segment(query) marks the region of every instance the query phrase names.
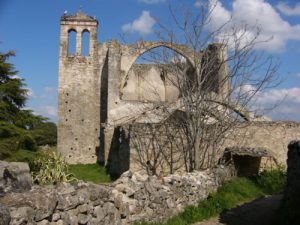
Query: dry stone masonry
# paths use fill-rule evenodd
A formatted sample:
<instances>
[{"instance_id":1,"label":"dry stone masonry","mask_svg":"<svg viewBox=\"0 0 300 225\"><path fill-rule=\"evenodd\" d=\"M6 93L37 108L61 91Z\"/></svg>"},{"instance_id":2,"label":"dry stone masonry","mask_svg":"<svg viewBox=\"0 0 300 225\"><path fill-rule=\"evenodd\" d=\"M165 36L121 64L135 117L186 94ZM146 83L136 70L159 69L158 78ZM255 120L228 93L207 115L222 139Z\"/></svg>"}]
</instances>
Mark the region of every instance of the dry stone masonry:
<instances>
[{"instance_id":1,"label":"dry stone masonry","mask_svg":"<svg viewBox=\"0 0 300 225\"><path fill-rule=\"evenodd\" d=\"M3 225L61 225L66 224L75 225L79 224L96 225L124 225L131 224L136 221L157 221L164 220L182 211L185 206L190 205L195 205L200 201L204 199L226 181L232 178L233 172L230 167L225 167L200 172L196 172L180 175L176 174L164 177L149 176L143 173L136 173L126 172L117 181L110 185L99 185L80 182L74 185L68 184L62 184L58 186L44 186L46 187L35 186L29 191L21 193L9 193L0 199L0 213Z\"/></svg>"}]
</instances>

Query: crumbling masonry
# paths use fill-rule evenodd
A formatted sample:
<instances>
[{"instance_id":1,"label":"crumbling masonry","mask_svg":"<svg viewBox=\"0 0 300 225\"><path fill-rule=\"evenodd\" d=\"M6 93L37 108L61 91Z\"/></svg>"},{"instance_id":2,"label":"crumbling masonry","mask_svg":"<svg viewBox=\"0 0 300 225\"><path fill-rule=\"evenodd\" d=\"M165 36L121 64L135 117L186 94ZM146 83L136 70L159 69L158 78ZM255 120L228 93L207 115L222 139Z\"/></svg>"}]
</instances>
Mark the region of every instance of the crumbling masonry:
<instances>
[{"instance_id":1,"label":"crumbling masonry","mask_svg":"<svg viewBox=\"0 0 300 225\"><path fill-rule=\"evenodd\" d=\"M158 100L170 102L175 102L178 98L178 90L173 86L162 80L161 75L161 71L153 65L148 65L132 66L137 58L144 53L154 48L162 46L169 48L179 53L192 62L194 56L194 52L185 46L166 42L144 42L131 45L122 45L113 40L108 43L97 43L97 35L98 21L95 19L80 12L74 16L64 15L61 19L61 33L60 50L59 73L59 118L58 149L69 163L95 163L97 159L106 162L113 134L113 129L102 129L100 125L107 122L114 128L137 117L151 107L151 100ZM71 55L68 51L68 42L69 32L76 31L76 53ZM90 35L89 46L89 53L86 57L82 55L82 34L88 31ZM151 96L149 89L149 81L157 88L157 92ZM142 70L142 76L147 77L142 80L137 77ZM225 91L223 86L220 92Z\"/></svg>"},{"instance_id":2,"label":"crumbling masonry","mask_svg":"<svg viewBox=\"0 0 300 225\"><path fill-rule=\"evenodd\" d=\"M172 102L176 103L179 94L177 89L162 78L162 72L154 65L133 65L138 57L149 50L159 47L165 47L171 49L185 57L188 61L193 62L194 52L185 46L167 42L140 42L130 45L121 45L116 39L106 43L97 43L98 20L79 12L75 15L62 15L60 22L61 27L60 44L59 73L59 103L58 112L59 116L58 127L58 149L68 163L93 163L97 161L103 163L107 162L108 157L114 135L115 128L131 121L140 122L139 117L153 106L152 101ZM248 135L247 146L254 146L258 143L260 147L265 147L271 150L275 156L283 157L281 161L285 161L285 147L290 140L300 136L300 126L296 123L281 123L265 122L263 123L253 123L244 134ZM76 51L73 55L68 51L69 45L69 35L72 31L76 33ZM83 43L82 38L85 33L89 33L88 55L82 55ZM229 84L221 85L216 84L216 92L221 95L228 92ZM213 50L220 55L226 54L219 45L215 44L208 47L207 51ZM226 75L226 67L212 79L222 80L222 76ZM149 89L149 83L156 87L156 95L151 95ZM274 140L270 141L270 135L274 131ZM111 126L105 128L100 124L108 124ZM262 136L257 137L258 132ZM250 116L244 114L245 118Z\"/></svg>"}]
</instances>

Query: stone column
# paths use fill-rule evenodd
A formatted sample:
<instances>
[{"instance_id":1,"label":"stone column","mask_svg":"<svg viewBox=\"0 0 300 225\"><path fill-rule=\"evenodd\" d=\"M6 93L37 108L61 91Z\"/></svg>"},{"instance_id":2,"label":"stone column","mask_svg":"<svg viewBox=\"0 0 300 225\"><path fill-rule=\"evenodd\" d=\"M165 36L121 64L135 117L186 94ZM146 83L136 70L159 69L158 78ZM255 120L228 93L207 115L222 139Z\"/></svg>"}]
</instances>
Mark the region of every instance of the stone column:
<instances>
[{"instance_id":1,"label":"stone column","mask_svg":"<svg viewBox=\"0 0 300 225\"><path fill-rule=\"evenodd\" d=\"M81 55L82 51L82 30L80 29L78 29L76 35L76 55Z\"/></svg>"}]
</instances>

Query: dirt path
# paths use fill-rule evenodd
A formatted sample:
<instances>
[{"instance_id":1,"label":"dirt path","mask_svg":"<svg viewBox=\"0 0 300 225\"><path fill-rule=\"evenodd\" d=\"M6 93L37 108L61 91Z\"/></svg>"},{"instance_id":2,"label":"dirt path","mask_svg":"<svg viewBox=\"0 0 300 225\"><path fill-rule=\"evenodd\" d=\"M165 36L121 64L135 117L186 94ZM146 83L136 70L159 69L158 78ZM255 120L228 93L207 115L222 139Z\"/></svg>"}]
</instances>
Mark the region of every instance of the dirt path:
<instances>
[{"instance_id":1,"label":"dirt path","mask_svg":"<svg viewBox=\"0 0 300 225\"><path fill-rule=\"evenodd\" d=\"M281 198L282 200L282 195L274 195L272 196L256 200L237 207L221 214L218 218L213 218L211 219L194 225L255 225L272 225L272 220L280 204Z\"/></svg>"}]
</instances>

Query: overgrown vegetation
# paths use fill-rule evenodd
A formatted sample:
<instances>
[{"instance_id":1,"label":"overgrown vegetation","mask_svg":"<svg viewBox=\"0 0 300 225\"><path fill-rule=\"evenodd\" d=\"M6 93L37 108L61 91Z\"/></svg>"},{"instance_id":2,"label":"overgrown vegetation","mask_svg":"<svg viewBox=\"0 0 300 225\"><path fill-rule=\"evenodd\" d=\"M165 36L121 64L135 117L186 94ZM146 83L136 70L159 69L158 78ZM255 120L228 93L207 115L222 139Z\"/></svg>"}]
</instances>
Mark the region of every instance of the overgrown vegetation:
<instances>
[{"instance_id":1,"label":"overgrown vegetation","mask_svg":"<svg viewBox=\"0 0 300 225\"><path fill-rule=\"evenodd\" d=\"M106 172L105 168L101 166L98 164L78 164L76 165L70 165L70 170L69 170L78 180L82 180L87 182L100 183L107 183L112 181L110 177Z\"/></svg>"},{"instance_id":2,"label":"overgrown vegetation","mask_svg":"<svg viewBox=\"0 0 300 225\"><path fill-rule=\"evenodd\" d=\"M183 212L176 216L170 219L164 223L145 223L147 222L138 223L136 224L143 225L186 225L191 224L216 216L222 212L222 211L230 209L235 207L239 204L250 201L254 199L273 194L277 193L283 190L285 186L286 182L286 176L284 170L278 169L280 170L263 171L259 176L251 178L237 178L230 182L219 188L218 191L212 194L204 201L200 202L198 206L191 206L186 208Z\"/></svg>"},{"instance_id":3,"label":"overgrown vegetation","mask_svg":"<svg viewBox=\"0 0 300 225\"><path fill-rule=\"evenodd\" d=\"M255 181L262 190L267 194L271 194L281 192L284 188L286 184L286 171L284 167L280 167L279 169L267 170L263 171L259 176L255 177L256 180Z\"/></svg>"},{"instance_id":4,"label":"overgrown vegetation","mask_svg":"<svg viewBox=\"0 0 300 225\"><path fill-rule=\"evenodd\" d=\"M57 184L63 182L74 182L80 180L87 182L100 183L107 183L112 181L110 177L106 172L106 169L98 164L83 164L69 165L65 162L57 151L55 147L44 149L40 149L35 152L21 149L6 160L9 161L17 161L28 162L33 179L34 183L42 185L49 184Z\"/></svg>"},{"instance_id":5,"label":"overgrown vegetation","mask_svg":"<svg viewBox=\"0 0 300 225\"><path fill-rule=\"evenodd\" d=\"M15 52L9 51L11 52L4 53L0 52L0 160L12 161L12 159L20 161L30 161L31 155L36 155L33 153L31 154L25 151L37 152L38 146L45 145L56 145L56 124L48 121L47 118L41 117L43 116L34 115L32 111L24 108L25 105L28 98L28 89L25 88L24 80L17 76L18 72L15 70L14 65L8 62L10 57L15 56ZM25 158L21 156L26 155Z\"/></svg>"},{"instance_id":6,"label":"overgrown vegetation","mask_svg":"<svg viewBox=\"0 0 300 225\"><path fill-rule=\"evenodd\" d=\"M67 163L62 159L59 153L58 153L54 150L46 150L39 153L39 157L33 161L32 162L30 166L31 168L33 180L36 183L41 185L48 184L57 184L63 182L70 182L75 181L77 180L72 173L69 172L69 167Z\"/></svg>"}]
</instances>

